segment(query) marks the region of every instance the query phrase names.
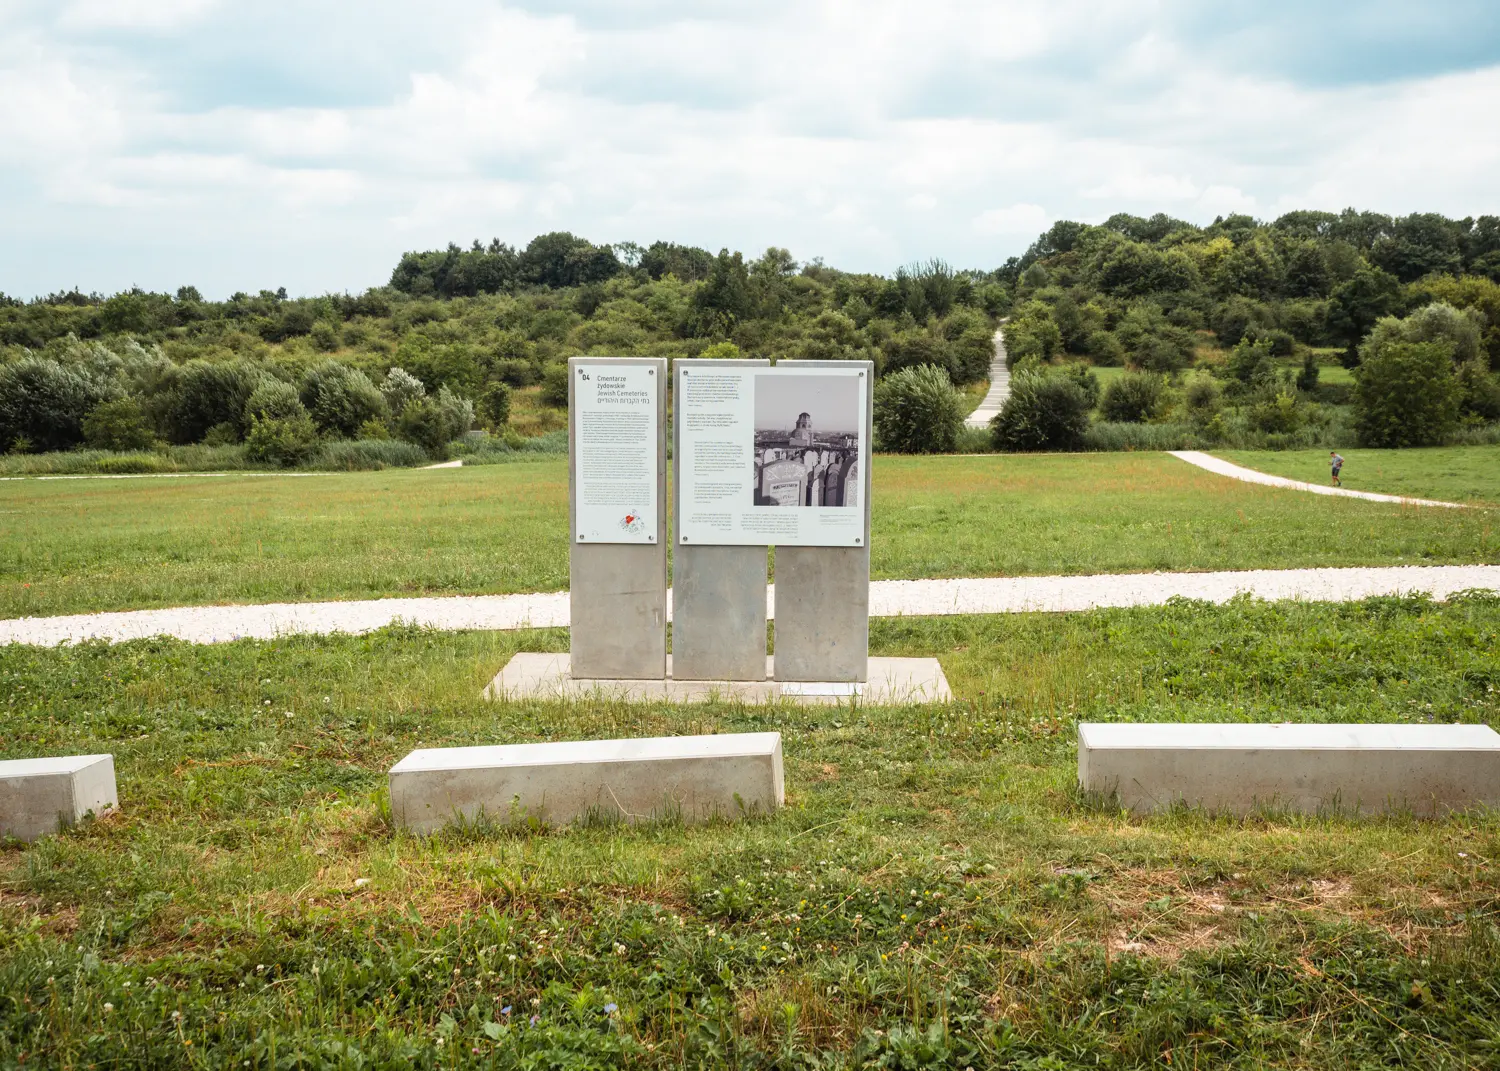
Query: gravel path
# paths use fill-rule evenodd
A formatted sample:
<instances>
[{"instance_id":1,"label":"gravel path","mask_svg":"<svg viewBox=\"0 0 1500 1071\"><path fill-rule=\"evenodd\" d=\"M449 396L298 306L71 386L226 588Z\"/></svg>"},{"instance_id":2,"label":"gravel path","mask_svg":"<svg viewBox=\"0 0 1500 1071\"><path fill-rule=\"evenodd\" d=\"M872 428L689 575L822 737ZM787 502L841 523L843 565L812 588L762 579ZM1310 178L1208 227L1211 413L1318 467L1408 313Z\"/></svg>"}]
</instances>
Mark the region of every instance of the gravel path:
<instances>
[{"instance_id":1,"label":"gravel path","mask_svg":"<svg viewBox=\"0 0 1500 1071\"><path fill-rule=\"evenodd\" d=\"M1094 608L1159 605L1176 596L1222 603L1240 592L1271 600L1348 601L1376 595L1424 592L1438 598L1475 587L1500 591L1500 565L1392 567L893 581L871 583L871 615L877 617L1076 611ZM96 638L119 641L167 635L203 644L290 634L363 633L399 622L445 630L475 629L496 630L568 626L568 592L536 594L392 599L317 603L216 606L0 620L0 642L50 646ZM768 610L774 618L774 586L768 588Z\"/></svg>"},{"instance_id":2,"label":"gravel path","mask_svg":"<svg viewBox=\"0 0 1500 1071\"><path fill-rule=\"evenodd\" d=\"M994 334L994 355L990 370L990 384L987 394L976 409L965 421L966 426L973 428L988 428L992 418L999 413L1010 393L1010 377L1002 327Z\"/></svg>"},{"instance_id":3,"label":"gravel path","mask_svg":"<svg viewBox=\"0 0 1500 1071\"><path fill-rule=\"evenodd\" d=\"M1200 451L1171 451L1172 456L1188 463L1220 475L1247 482L1337 497L1349 497L1379 502L1442 508L1471 508L1467 504L1397 496L1353 490L1335 486L1314 484L1271 475L1240 466Z\"/></svg>"}]
</instances>

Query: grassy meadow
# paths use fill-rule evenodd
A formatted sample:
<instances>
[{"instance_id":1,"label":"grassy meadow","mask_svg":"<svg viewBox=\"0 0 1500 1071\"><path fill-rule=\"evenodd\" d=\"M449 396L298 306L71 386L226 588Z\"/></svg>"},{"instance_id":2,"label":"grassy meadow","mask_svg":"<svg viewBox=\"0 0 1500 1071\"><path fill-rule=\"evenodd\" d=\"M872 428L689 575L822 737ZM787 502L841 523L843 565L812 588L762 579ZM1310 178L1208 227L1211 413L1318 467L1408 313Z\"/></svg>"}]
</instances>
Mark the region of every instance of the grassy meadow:
<instances>
[{"instance_id":1,"label":"grassy meadow","mask_svg":"<svg viewBox=\"0 0 1500 1071\"><path fill-rule=\"evenodd\" d=\"M878 709L482 702L479 689L515 649L563 649L566 633L385 633L197 647L168 640L0 650L6 713L0 756L113 751L123 809L48 841L0 847L0 1067L673 1068L1492 1067L1500 1041L1500 820L1484 813L1442 819L1172 815L1131 818L1073 788L1077 720L1500 721L1500 598L1474 596L1442 604L1390 598L1346 605L1180 603L1150 610L874 622L876 654L939 654L959 697L955 705ZM596 826L561 833L478 827L419 840L391 828L383 770L414 746L768 729L784 733L789 805L772 818L699 828Z\"/></svg>"},{"instance_id":2,"label":"grassy meadow","mask_svg":"<svg viewBox=\"0 0 1500 1071\"><path fill-rule=\"evenodd\" d=\"M0 481L0 616L10 617L179 605L559 590L567 587L566 463L552 460L449 470L408 470L314 475ZM1139 571L1494 561L1499 540L1492 510L1455 512L1404 508L1264 488L1215 476L1159 453L877 458L871 570L876 578L1075 574ZM1351 476L1362 470L1351 454Z\"/></svg>"},{"instance_id":3,"label":"grassy meadow","mask_svg":"<svg viewBox=\"0 0 1500 1071\"><path fill-rule=\"evenodd\" d=\"M1500 446L1458 446L1397 450L1347 449L1339 452L1347 461L1340 478L1346 488L1396 495L1500 506ZM1329 483L1329 452L1321 449L1278 451L1214 451L1215 455L1258 471L1314 483Z\"/></svg>"}]
</instances>

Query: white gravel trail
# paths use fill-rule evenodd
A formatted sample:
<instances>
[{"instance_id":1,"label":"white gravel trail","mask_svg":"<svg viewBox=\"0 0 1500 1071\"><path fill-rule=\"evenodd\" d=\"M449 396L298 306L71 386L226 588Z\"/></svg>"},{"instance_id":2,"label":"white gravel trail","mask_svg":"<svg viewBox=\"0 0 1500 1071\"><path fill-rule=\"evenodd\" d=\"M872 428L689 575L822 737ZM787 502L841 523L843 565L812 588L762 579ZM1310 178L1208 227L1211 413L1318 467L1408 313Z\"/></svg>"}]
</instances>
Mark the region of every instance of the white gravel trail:
<instances>
[{"instance_id":1,"label":"white gravel trail","mask_svg":"<svg viewBox=\"0 0 1500 1071\"><path fill-rule=\"evenodd\" d=\"M1247 482L1337 497L1349 497L1379 502L1442 508L1471 508L1468 504L1406 497L1354 490L1328 485L1314 484L1271 475L1237 465L1204 452L1202 451L1170 451L1172 456L1193 465L1220 475Z\"/></svg>"},{"instance_id":2,"label":"white gravel trail","mask_svg":"<svg viewBox=\"0 0 1500 1071\"><path fill-rule=\"evenodd\" d=\"M974 412L966 418L965 425L971 428L988 428L992 418L1000 412L1010 392L1010 374L1007 364L1007 353L1004 342L1003 326L994 334L994 354L990 370L990 384L986 395Z\"/></svg>"},{"instance_id":3,"label":"white gravel trail","mask_svg":"<svg viewBox=\"0 0 1500 1071\"><path fill-rule=\"evenodd\" d=\"M1256 571L880 581L871 583L871 616L882 617L1077 611L1095 608L1159 605L1176 596L1222 603L1242 592L1268 600L1348 601L1375 595L1426 593L1440 599L1466 589L1500 590L1500 565L1297 569ZM96 639L122 641L164 635L204 644L295 634L364 633L400 622L444 630L506 630L568 626L568 592L553 593L196 607L0 620L0 642L47 646ZM768 613L774 618L774 588L768 586Z\"/></svg>"}]
</instances>

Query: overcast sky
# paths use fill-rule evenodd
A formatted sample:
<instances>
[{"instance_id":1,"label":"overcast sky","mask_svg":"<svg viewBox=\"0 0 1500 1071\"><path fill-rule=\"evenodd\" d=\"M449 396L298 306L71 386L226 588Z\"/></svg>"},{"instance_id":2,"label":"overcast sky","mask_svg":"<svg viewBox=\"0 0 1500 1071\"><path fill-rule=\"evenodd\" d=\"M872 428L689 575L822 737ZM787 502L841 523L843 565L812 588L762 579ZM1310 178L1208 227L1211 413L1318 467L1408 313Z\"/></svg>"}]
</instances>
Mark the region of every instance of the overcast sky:
<instances>
[{"instance_id":1,"label":"overcast sky","mask_svg":"<svg viewBox=\"0 0 1500 1071\"><path fill-rule=\"evenodd\" d=\"M1197 0L890 2L883 0L584 0L506 4L469 1L0 0L0 290L23 298L61 288L199 287L209 296L281 286L296 294L360 289L385 282L401 251L494 237L520 245L537 233L564 228L599 242L668 240L756 253L773 244L853 270L885 271L930 256L968 267L996 267L1058 217L1099 221L1116 211L1167 212L1202 224L1233 210L1270 218L1291 207L1500 214L1500 4L1492 0Z\"/></svg>"}]
</instances>

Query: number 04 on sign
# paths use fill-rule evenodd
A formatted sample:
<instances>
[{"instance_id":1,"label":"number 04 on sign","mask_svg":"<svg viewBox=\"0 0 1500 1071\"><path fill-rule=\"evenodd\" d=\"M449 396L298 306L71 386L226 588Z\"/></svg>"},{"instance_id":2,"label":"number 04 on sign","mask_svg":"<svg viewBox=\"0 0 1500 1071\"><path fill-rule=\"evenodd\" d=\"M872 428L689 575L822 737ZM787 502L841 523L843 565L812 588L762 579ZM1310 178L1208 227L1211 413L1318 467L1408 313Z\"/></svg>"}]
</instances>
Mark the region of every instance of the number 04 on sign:
<instances>
[{"instance_id":1,"label":"number 04 on sign","mask_svg":"<svg viewBox=\"0 0 1500 1071\"><path fill-rule=\"evenodd\" d=\"M572 397L576 410L576 468L575 542L655 544L658 530L658 386L657 368L619 362L573 363Z\"/></svg>"}]
</instances>

